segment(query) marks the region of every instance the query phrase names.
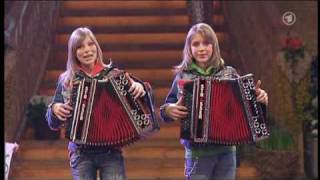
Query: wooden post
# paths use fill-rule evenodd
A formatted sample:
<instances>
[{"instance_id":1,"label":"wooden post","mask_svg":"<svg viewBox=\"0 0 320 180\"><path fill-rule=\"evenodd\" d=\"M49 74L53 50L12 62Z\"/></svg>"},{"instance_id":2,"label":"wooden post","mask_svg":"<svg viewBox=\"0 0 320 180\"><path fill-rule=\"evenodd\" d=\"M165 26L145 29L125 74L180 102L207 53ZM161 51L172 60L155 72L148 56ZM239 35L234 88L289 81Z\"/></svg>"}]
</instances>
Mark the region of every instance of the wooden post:
<instances>
[{"instance_id":1,"label":"wooden post","mask_svg":"<svg viewBox=\"0 0 320 180\"><path fill-rule=\"evenodd\" d=\"M191 26L192 25L203 22L208 24L211 25L212 25L213 6L213 1L187 1L188 4L187 4L190 22Z\"/></svg>"}]
</instances>

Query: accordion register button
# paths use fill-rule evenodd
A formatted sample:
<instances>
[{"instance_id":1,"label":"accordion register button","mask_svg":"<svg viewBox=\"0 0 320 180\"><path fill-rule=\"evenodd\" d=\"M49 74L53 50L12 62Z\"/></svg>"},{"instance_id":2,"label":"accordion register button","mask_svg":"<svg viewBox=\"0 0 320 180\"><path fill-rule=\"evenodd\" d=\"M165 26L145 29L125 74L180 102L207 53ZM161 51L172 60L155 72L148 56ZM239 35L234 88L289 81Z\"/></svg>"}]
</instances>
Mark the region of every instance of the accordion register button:
<instances>
[{"instance_id":1,"label":"accordion register button","mask_svg":"<svg viewBox=\"0 0 320 180\"><path fill-rule=\"evenodd\" d=\"M256 128L258 129L255 129L256 134L260 134L261 133L261 129L260 128Z\"/></svg>"},{"instance_id":2,"label":"accordion register button","mask_svg":"<svg viewBox=\"0 0 320 180\"><path fill-rule=\"evenodd\" d=\"M268 135L268 133L266 129L263 129L262 132L263 135Z\"/></svg>"}]
</instances>

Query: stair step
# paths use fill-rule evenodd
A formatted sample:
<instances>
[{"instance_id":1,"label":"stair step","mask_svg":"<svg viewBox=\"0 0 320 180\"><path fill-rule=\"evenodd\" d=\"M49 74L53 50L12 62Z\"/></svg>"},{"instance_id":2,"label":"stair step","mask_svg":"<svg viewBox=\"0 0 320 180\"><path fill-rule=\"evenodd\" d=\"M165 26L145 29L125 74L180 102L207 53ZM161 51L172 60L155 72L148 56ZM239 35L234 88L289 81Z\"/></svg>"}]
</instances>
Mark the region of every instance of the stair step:
<instances>
[{"instance_id":1,"label":"stair step","mask_svg":"<svg viewBox=\"0 0 320 180\"><path fill-rule=\"evenodd\" d=\"M62 11L60 15L62 17L75 16L79 17L86 16L93 16L97 17L102 16L141 16L160 15L164 16L179 15L185 15L188 13L186 8L175 8L167 9L169 8L157 7L159 8L149 9L142 8L130 9L125 9L121 8L117 9L107 9L109 10L101 9L96 9L92 10L84 9L70 9L67 11Z\"/></svg>"},{"instance_id":2,"label":"stair step","mask_svg":"<svg viewBox=\"0 0 320 180\"><path fill-rule=\"evenodd\" d=\"M127 69L126 71L131 74L140 79L143 81L150 82L151 84L151 86L158 81L162 81L167 80L171 83L174 77L174 74L172 70L163 68L164 69L156 68L154 69ZM63 70L47 70L45 74L43 80L49 82L54 82L56 83L58 79L60 74L63 73Z\"/></svg>"},{"instance_id":3,"label":"stair step","mask_svg":"<svg viewBox=\"0 0 320 180\"><path fill-rule=\"evenodd\" d=\"M105 58L105 63L109 64L109 57L113 61L114 65L122 69L136 69L143 68L147 69L158 68L162 69L167 68L173 69L172 68L180 63L182 58L182 49L180 50L167 50L133 51L106 51L102 54ZM52 59L49 60L47 67L48 70L64 70L66 67L67 55L67 51L56 51ZM221 50L221 54L224 59L228 61L229 57L227 53Z\"/></svg>"},{"instance_id":4,"label":"stair step","mask_svg":"<svg viewBox=\"0 0 320 180\"><path fill-rule=\"evenodd\" d=\"M161 106L164 102L169 92L170 88L168 87L162 87L156 88L153 86L152 85L153 89L153 94L155 99L155 103L156 107L157 107ZM45 85L42 85L39 90L39 94L45 95L48 96L54 96L56 87L56 83L52 83L54 82L50 83L46 83Z\"/></svg>"},{"instance_id":5,"label":"stair step","mask_svg":"<svg viewBox=\"0 0 320 180\"><path fill-rule=\"evenodd\" d=\"M135 147L134 148L135 144L123 148L123 152L125 157L130 159L131 158L142 158L146 159L165 158L183 158L183 154L184 150L182 146L182 145L179 144L178 140L174 140L176 141L171 141L172 147L165 147L167 146L159 147L147 147L149 146L143 147ZM61 147L59 148L53 147L41 149L38 150L33 148L31 149L26 149L26 148L22 150L16 154L16 159L23 160L37 160L46 161L52 159L61 160L68 159L68 154L67 145L64 146L66 147ZM168 144L170 144L170 141L168 141Z\"/></svg>"},{"instance_id":6,"label":"stair step","mask_svg":"<svg viewBox=\"0 0 320 180\"><path fill-rule=\"evenodd\" d=\"M178 32L183 33L187 32L190 27L191 26L187 24L179 25L174 25L170 24L170 25L163 24L161 25L149 25L141 26L133 25L113 26L98 26L90 25L89 27L95 34L104 33L112 34L127 33L133 33L137 34L142 33L169 33ZM74 30L80 26L78 25L65 25L60 27L57 29L57 33L64 33L71 34L73 30ZM222 25L219 25L215 26L215 31L219 31L224 28L223 27ZM87 25L80 25L83 26L89 26Z\"/></svg>"},{"instance_id":7,"label":"stair step","mask_svg":"<svg viewBox=\"0 0 320 180\"><path fill-rule=\"evenodd\" d=\"M165 43L184 43L187 34L182 32L174 32L172 33L138 33L140 34L134 33L122 33L120 34L96 33L95 36L98 42L103 44L114 43L123 44L130 43L135 44L152 43L156 43L160 42ZM56 44L63 45L67 46L70 35L71 34L61 33L56 36L56 41L55 39ZM216 34L220 44L224 42L228 38L226 33L222 32L217 32Z\"/></svg>"},{"instance_id":8,"label":"stair step","mask_svg":"<svg viewBox=\"0 0 320 180\"><path fill-rule=\"evenodd\" d=\"M160 92L158 92L154 93L155 101L154 99L155 105L155 110L159 110L157 109L163 104L164 104L166 96L167 96L167 91L168 93L169 89L163 88L165 90L160 90ZM39 90L39 94L49 96L54 96L55 90L54 88L42 88Z\"/></svg>"},{"instance_id":9,"label":"stair step","mask_svg":"<svg viewBox=\"0 0 320 180\"><path fill-rule=\"evenodd\" d=\"M184 26L188 25L189 21L189 17L186 15L175 15L171 16L143 16L143 18L140 16L100 16L96 17L86 16L80 18L75 16L70 17L61 17L57 24L59 28L65 26L90 26L96 27L96 26L100 27L127 26L178 26L176 25ZM216 25L222 25L224 22L224 15L212 15L212 22Z\"/></svg>"},{"instance_id":10,"label":"stair step","mask_svg":"<svg viewBox=\"0 0 320 180\"><path fill-rule=\"evenodd\" d=\"M181 167L164 167L157 169L159 168L152 168L150 163L143 167L137 165L129 167L126 167L126 171L127 173L128 179L159 179L161 176L161 179L170 179L183 178L183 175L184 169L182 164ZM39 165L39 166L35 168L34 166L19 167L15 167L11 169L11 173L14 173L15 177L15 178L30 177L28 178L34 177L46 179L49 178L54 178L58 176L58 177L63 178L72 178L71 175L71 171L69 167L68 166L68 162L66 162L67 165L56 167L55 168L51 166L49 167Z\"/></svg>"},{"instance_id":11,"label":"stair step","mask_svg":"<svg viewBox=\"0 0 320 180\"><path fill-rule=\"evenodd\" d=\"M107 64L109 63L109 58L111 59L114 66L124 70L129 69L137 69L141 68L148 69L158 68L162 69L167 68L172 68L180 63L180 59L181 59L180 55L181 53L175 58L173 57L163 58L163 54L159 56L155 55L153 58L145 59L147 58L134 60L134 59L128 60L130 59L125 59L113 58L113 53L117 53L118 55L117 51L112 53L105 53L108 54L108 55L104 62ZM52 60L49 60L47 70L64 70L66 67L66 63L67 59L66 58L56 59L52 58ZM128 54L130 53L128 50ZM136 52L130 51L134 53ZM125 56L122 57L126 58Z\"/></svg>"},{"instance_id":12,"label":"stair step","mask_svg":"<svg viewBox=\"0 0 320 180\"><path fill-rule=\"evenodd\" d=\"M135 51L137 52L131 51L106 51L102 54L105 58L105 63L109 63L108 59L111 58L113 63L121 65L125 67L134 67L138 68L155 67L161 68L157 66L162 64L162 67L167 67L173 68L171 67L180 63L182 55L182 50L155 50L153 51ZM67 58L67 51L59 51L55 53L54 58L48 62L49 69L53 65L61 70L65 69Z\"/></svg>"},{"instance_id":13,"label":"stair step","mask_svg":"<svg viewBox=\"0 0 320 180\"><path fill-rule=\"evenodd\" d=\"M148 82L150 83L153 90L154 95L156 103L163 103L171 86L172 80L173 82L174 75L173 71L169 69L128 69L127 71L143 81ZM39 90L39 94L50 96L54 95L59 75L64 71L61 70L47 70L46 73L43 78L43 82Z\"/></svg>"},{"instance_id":14,"label":"stair step","mask_svg":"<svg viewBox=\"0 0 320 180\"><path fill-rule=\"evenodd\" d=\"M161 173L155 172L148 172L142 171L128 172L127 170L127 176L128 180L185 180L185 178L183 174L184 170L183 168L180 168L176 170L172 168L171 168L166 172L162 171ZM23 175L19 177L10 177L10 180L43 180L45 177L45 180L68 180L72 179L71 172L70 170L69 175L65 175L64 177L56 177L58 176L48 177L49 176L39 177L40 176L35 177L31 176L27 177ZM243 176L242 174L242 170L239 170L236 175L236 180L253 180L260 179L254 174L252 174L248 176ZM170 174L177 173L177 175L168 176L168 171ZM172 172L175 171L177 172Z\"/></svg>"},{"instance_id":15,"label":"stair step","mask_svg":"<svg viewBox=\"0 0 320 180\"><path fill-rule=\"evenodd\" d=\"M178 121L174 122L167 123L160 121L160 130L152 134L145 139L142 139L131 146L138 147L145 147L143 146L152 147L170 146L174 146L178 145L179 147L178 137L180 130L180 124ZM32 148L39 149L55 147L59 149L59 148L66 147L68 143L68 139L63 139L59 140L32 140L22 141L20 145L24 147L25 149Z\"/></svg>"},{"instance_id":16,"label":"stair step","mask_svg":"<svg viewBox=\"0 0 320 180\"><path fill-rule=\"evenodd\" d=\"M103 34L97 35L97 39L102 50L107 52L120 51L147 51L154 50L152 51L167 50L178 50L182 51L184 44L184 40L187 34L181 33L164 33L160 34L160 33L154 35L150 33L148 34L144 34ZM65 34L63 35L58 35L56 40L57 42L55 46L55 51L65 51L67 48L67 43L69 36ZM220 44L220 48L226 47L226 35L223 33L218 33L218 37Z\"/></svg>"},{"instance_id":17,"label":"stair step","mask_svg":"<svg viewBox=\"0 0 320 180\"><path fill-rule=\"evenodd\" d=\"M75 9L79 10L98 9L110 10L115 9L124 9L122 10L128 9L126 10L135 9L155 9L161 7L161 8L172 9L186 8L187 4L186 5L186 1L177 0L174 0L170 1L63 1L62 5L65 10L70 10Z\"/></svg>"},{"instance_id":18,"label":"stair step","mask_svg":"<svg viewBox=\"0 0 320 180\"><path fill-rule=\"evenodd\" d=\"M102 50L103 51L109 52L112 51L143 51L166 50L179 50L183 49L184 45L184 43L183 42L175 43L165 43L161 42L155 43L140 43L142 44L134 43L129 43L129 42L124 44L114 43L107 43L101 42L99 43ZM67 45L61 45L57 44L54 48L55 51L62 51L66 50Z\"/></svg>"},{"instance_id":19,"label":"stair step","mask_svg":"<svg viewBox=\"0 0 320 180\"><path fill-rule=\"evenodd\" d=\"M128 26L138 26L165 25L169 26L170 25L188 25L189 21L189 20L188 16L184 15L176 15L174 16L143 16L143 18L140 17L142 16L106 16L92 17L88 16L79 18L80 17L61 17L57 24L59 28L66 25L81 26L85 25L88 26ZM215 17L215 19L216 19L220 17Z\"/></svg>"},{"instance_id":20,"label":"stair step","mask_svg":"<svg viewBox=\"0 0 320 180\"><path fill-rule=\"evenodd\" d=\"M154 169L176 167L182 167L184 166L183 151L182 153L182 158L171 158L161 159L155 158L157 159L151 159L153 158L147 159L142 157L136 158L124 158L125 160L125 165L127 169L135 169L138 164L139 168L146 169ZM58 160L50 159L46 161L32 160L19 160L15 161L15 168L28 170L32 168L39 169L52 169L69 168L69 159Z\"/></svg>"},{"instance_id":21,"label":"stair step","mask_svg":"<svg viewBox=\"0 0 320 180\"><path fill-rule=\"evenodd\" d=\"M168 179L179 178L183 179L184 165L184 158L174 159L125 159L125 166L128 178L129 179ZM16 161L17 164L11 168L11 173L14 173L15 177L11 179L15 179L24 177L31 178L55 178L59 173L59 178L71 178L71 174L68 160L62 161L53 160L49 161L31 161ZM242 164L241 166L237 168L236 179L255 179L257 176L257 171L255 167L250 166L246 164Z\"/></svg>"},{"instance_id":22,"label":"stair step","mask_svg":"<svg viewBox=\"0 0 320 180\"><path fill-rule=\"evenodd\" d=\"M171 127L162 125L160 131L156 132L150 136L145 139L142 139L130 145L123 148L124 154L128 157L136 157L142 155L144 155L144 151L151 151L155 148L160 148L161 150L157 152L159 154L150 154L146 157L166 156L171 153L174 154L176 149L180 149L182 147L179 142L179 133L180 131L178 126L174 125ZM46 155L51 154L57 159L63 159L67 157L67 151L68 141L65 139L61 139L63 140L47 141L26 140L20 144L20 151L17 152L16 157L27 160L28 159L46 159L53 158Z\"/></svg>"},{"instance_id":23,"label":"stair step","mask_svg":"<svg viewBox=\"0 0 320 180\"><path fill-rule=\"evenodd\" d=\"M151 43L156 43L160 42L167 43L179 43L184 42L185 36L186 38L186 33L145 33L137 34L129 33L125 34L124 33L120 34L96 34L97 39L100 44L109 43L114 43L123 44L130 43L134 44ZM56 43L60 45L67 45L70 35L68 34L60 34L56 36Z\"/></svg>"},{"instance_id":24,"label":"stair step","mask_svg":"<svg viewBox=\"0 0 320 180\"><path fill-rule=\"evenodd\" d=\"M154 88L153 93L155 98L154 99L155 105L155 109L158 110L161 105L164 104L165 100L170 89L171 88ZM54 96L55 92L55 87L44 87L44 84L39 90L38 94L49 96Z\"/></svg>"},{"instance_id":25,"label":"stair step","mask_svg":"<svg viewBox=\"0 0 320 180\"><path fill-rule=\"evenodd\" d=\"M152 139L141 141L131 146L125 147L123 151L128 179L136 180L151 179L173 179L184 179L183 175L184 169L184 150L183 146L179 144L177 139L171 140L163 140L159 141ZM62 180L71 178L71 175L66 147L67 143L67 140L51 141L36 141L22 141L12 164L11 173L15 175L11 179L37 180L42 178L52 180L50 179ZM257 176L257 172L256 168L246 162L241 162L240 166L237 170L236 179L255 179ZM176 130L179 124L176 122L171 125L166 124L162 126L162 133L176 136ZM56 177L58 173L60 177Z\"/></svg>"},{"instance_id":26,"label":"stair step","mask_svg":"<svg viewBox=\"0 0 320 180\"><path fill-rule=\"evenodd\" d=\"M124 16L133 15L138 15L142 16L151 15L164 15L162 16L170 15L174 15L187 14L188 12L187 6L186 2L179 2L179 4L176 2L170 2L164 6L162 4L159 6L155 6L154 2L148 3L150 2L143 2L143 4L137 4L134 2L135 6L130 7L130 2L126 2L118 3L118 0L117 4L110 4L100 3L101 6L95 5L91 5L85 8L84 5L73 2L73 5L67 4L63 4L66 11L61 11L60 16L64 17L65 16L106 16L104 15L113 16L120 15ZM220 14L222 10L221 6L218 3L214 3L213 10L216 14Z\"/></svg>"}]
</instances>

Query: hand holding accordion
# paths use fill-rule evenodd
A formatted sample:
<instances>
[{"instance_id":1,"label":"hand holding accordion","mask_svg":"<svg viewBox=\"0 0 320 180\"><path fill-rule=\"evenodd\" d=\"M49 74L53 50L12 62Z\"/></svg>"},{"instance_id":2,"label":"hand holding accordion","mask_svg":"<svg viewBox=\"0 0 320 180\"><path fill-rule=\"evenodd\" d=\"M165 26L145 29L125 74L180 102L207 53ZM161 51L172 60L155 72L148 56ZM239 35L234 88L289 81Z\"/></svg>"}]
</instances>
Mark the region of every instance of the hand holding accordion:
<instances>
[{"instance_id":1,"label":"hand holding accordion","mask_svg":"<svg viewBox=\"0 0 320 180\"><path fill-rule=\"evenodd\" d=\"M104 145L111 146L123 146L131 143L139 139L143 136L146 136L160 129L159 124L156 119L153 104L151 98L150 88L146 84L144 88L147 92L145 97L136 97L129 91L131 86L132 82L127 72L117 70L113 70L101 79L97 79L84 76L73 83L73 88L71 102L73 109L74 109L72 119L67 120L66 136L72 141L78 144L95 145L100 146Z\"/></svg>"},{"instance_id":2,"label":"hand holding accordion","mask_svg":"<svg viewBox=\"0 0 320 180\"><path fill-rule=\"evenodd\" d=\"M195 145L208 144L215 144L234 145L248 143L253 143L266 138L270 135L268 124L261 108L261 104L257 102L256 98L254 81L252 73L235 79L218 79L210 77L202 78L198 78L192 81L190 80L179 80L178 85L184 97L184 104L190 111L187 117L181 121L181 138L188 139Z\"/></svg>"}]
</instances>

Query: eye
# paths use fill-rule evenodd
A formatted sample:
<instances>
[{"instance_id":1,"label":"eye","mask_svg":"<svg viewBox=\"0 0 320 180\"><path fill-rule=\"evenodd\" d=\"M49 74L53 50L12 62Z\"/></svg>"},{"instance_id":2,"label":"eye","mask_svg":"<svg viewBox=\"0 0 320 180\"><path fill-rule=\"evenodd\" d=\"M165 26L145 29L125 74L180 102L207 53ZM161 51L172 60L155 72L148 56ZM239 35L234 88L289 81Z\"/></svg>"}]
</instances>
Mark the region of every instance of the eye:
<instances>
[{"instance_id":1,"label":"eye","mask_svg":"<svg viewBox=\"0 0 320 180\"><path fill-rule=\"evenodd\" d=\"M94 46L96 44L93 42L89 42L88 45L90 46Z\"/></svg>"},{"instance_id":2,"label":"eye","mask_svg":"<svg viewBox=\"0 0 320 180\"><path fill-rule=\"evenodd\" d=\"M80 46L79 44L76 48L76 49L80 49L84 47L84 45L82 43Z\"/></svg>"},{"instance_id":3,"label":"eye","mask_svg":"<svg viewBox=\"0 0 320 180\"><path fill-rule=\"evenodd\" d=\"M198 47L200 44L200 42L196 41L194 42L192 42L191 46Z\"/></svg>"},{"instance_id":4,"label":"eye","mask_svg":"<svg viewBox=\"0 0 320 180\"><path fill-rule=\"evenodd\" d=\"M210 45L211 43L209 41L205 41L202 43L206 46Z\"/></svg>"}]
</instances>

